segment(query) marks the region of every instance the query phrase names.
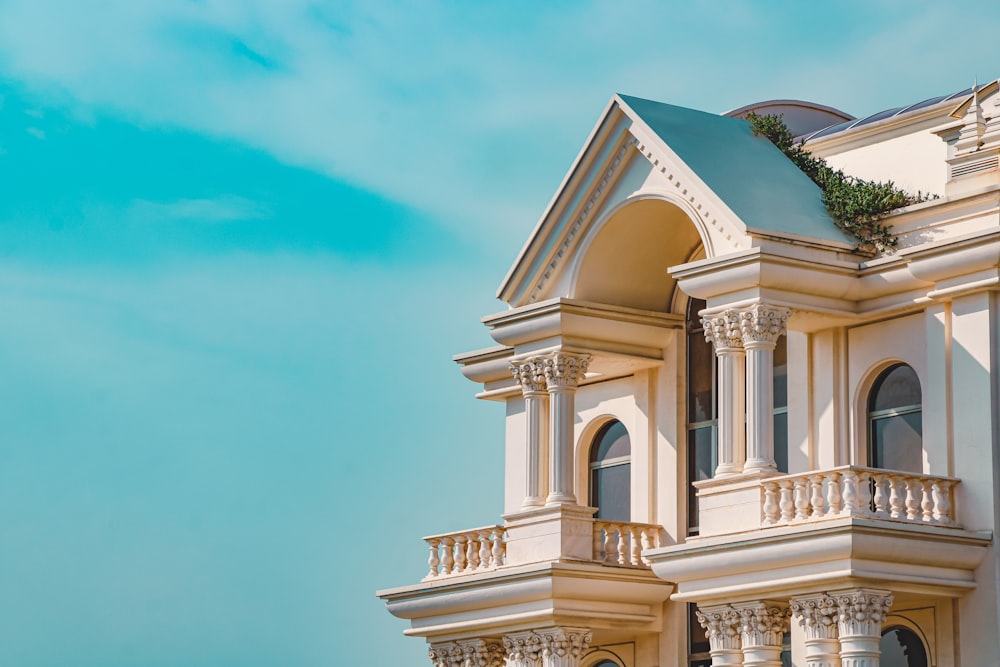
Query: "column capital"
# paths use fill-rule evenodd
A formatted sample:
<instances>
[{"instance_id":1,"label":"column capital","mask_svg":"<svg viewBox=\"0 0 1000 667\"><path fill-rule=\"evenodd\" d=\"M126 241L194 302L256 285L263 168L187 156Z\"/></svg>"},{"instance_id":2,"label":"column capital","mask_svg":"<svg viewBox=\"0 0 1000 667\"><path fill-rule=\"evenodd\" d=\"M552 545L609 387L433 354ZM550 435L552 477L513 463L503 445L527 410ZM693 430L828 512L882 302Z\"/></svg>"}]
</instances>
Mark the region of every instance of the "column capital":
<instances>
[{"instance_id":1,"label":"column capital","mask_svg":"<svg viewBox=\"0 0 1000 667\"><path fill-rule=\"evenodd\" d=\"M893 595L888 590L860 588L833 592L828 593L836 602L838 610L838 628L841 638L857 636L879 637L881 632L881 626L884 622L893 602Z\"/></svg>"},{"instance_id":2,"label":"column capital","mask_svg":"<svg viewBox=\"0 0 1000 667\"><path fill-rule=\"evenodd\" d=\"M790 607L799 624L803 629L807 639L836 639L838 635L838 625L839 610L836 599L826 594L818 594L820 595L796 597L790 601Z\"/></svg>"},{"instance_id":3,"label":"column capital","mask_svg":"<svg viewBox=\"0 0 1000 667\"><path fill-rule=\"evenodd\" d=\"M712 343L717 354L727 351L740 350L743 346L739 311L730 309L722 312L706 316L701 318L706 340Z\"/></svg>"},{"instance_id":4,"label":"column capital","mask_svg":"<svg viewBox=\"0 0 1000 667\"><path fill-rule=\"evenodd\" d=\"M453 642L432 643L428 652L431 660L435 667L503 667L506 659L506 651L499 641L491 639L473 639Z\"/></svg>"},{"instance_id":5,"label":"column capital","mask_svg":"<svg viewBox=\"0 0 1000 667\"><path fill-rule=\"evenodd\" d=\"M542 648L543 666L548 667L578 667L583 656L589 647L592 636L591 632L588 628L568 627L557 627L548 629L537 631Z\"/></svg>"},{"instance_id":6,"label":"column capital","mask_svg":"<svg viewBox=\"0 0 1000 667\"><path fill-rule=\"evenodd\" d=\"M548 390L563 388L575 388L584 376L591 360L591 355L580 353L557 352L544 358L544 375Z\"/></svg>"},{"instance_id":7,"label":"column capital","mask_svg":"<svg viewBox=\"0 0 1000 667\"><path fill-rule=\"evenodd\" d=\"M773 602L756 601L732 606L739 615L741 637L744 648L752 646L781 646L784 634L788 633L791 611L785 604Z\"/></svg>"},{"instance_id":8,"label":"column capital","mask_svg":"<svg viewBox=\"0 0 1000 667\"><path fill-rule=\"evenodd\" d=\"M545 359L538 357L509 362L509 369L519 385L524 395L538 394L545 393L547 389L545 373Z\"/></svg>"},{"instance_id":9,"label":"column capital","mask_svg":"<svg viewBox=\"0 0 1000 667\"><path fill-rule=\"evenodd\" d=\"M543 649L541 638L536 632L530 630L504 635L503 643L511 667L541 667Z\"/></svg>"},{"instance_id":10,"label":"column capital","mask_svg":"<svg viewBox=\"0 0 1000 667\"><path fill-rule=\"evenodd\" d=\"M792 312L789 308L761 303L739 309L739 325L744 347L759 346L774 346L777 342L779 337L787 333L787 321Z\"/></svg>"},{"instance_id":11,"label":"column capital","mask_svg":"<svg viewBox=\"0 0 1000 667\"><path fill-rule=\"evenodd\" d=\"M740 615L737 611L727 605L700 607L695 612L698 621L705 631L710 644L711 651L739 651L741 647L740 626L741 622Z\"/></svg>"}]
</instances>

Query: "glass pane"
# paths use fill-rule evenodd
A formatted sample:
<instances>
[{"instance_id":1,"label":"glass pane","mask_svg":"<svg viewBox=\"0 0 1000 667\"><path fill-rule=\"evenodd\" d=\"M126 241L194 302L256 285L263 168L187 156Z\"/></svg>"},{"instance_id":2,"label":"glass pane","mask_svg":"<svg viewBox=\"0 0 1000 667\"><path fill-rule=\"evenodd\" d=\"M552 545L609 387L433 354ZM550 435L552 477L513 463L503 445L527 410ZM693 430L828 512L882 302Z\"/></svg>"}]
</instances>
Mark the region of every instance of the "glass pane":
<instances>
[{"instance_id":1,"label":"glass pane","mask_svg":"<svg viewBox=\"0 0 1000 667\"><path fill-rule=\"evenodd\" d=\"M897 627L890 629L884 633L880 642L881 658L880 663L882 667L929 667L925 648L919 637L912 631L906 628Z\"/></svg>"},{"instance_id":2,"label":"glass pane","mask_svg":"<svg viewBox=\"0 0 1000 667\"><path fill-rule=\"evenodd\" d=\"M622 464L593 470L591 480L591 504L598 508L595 518L616 521L627 521L631 520L630 505L630 464Z\"/></svg>"},{"instance_id":3,"label":"glass pane","mask_svg":"<svg viewBox=\"0 0 1000 667\"><path fill-rule=\"evenodd\" d=\"M689 487L689 526L693 527L698 525L698 512L696 490L689 482L702 480L711 478L717 465L717 453L715 443L715 429L712 425L689 431L689 469L688 473Z\"/></svg>"},{"instance_id":4,"label":"glass pane","mask_svg":"<svg viewBox=\"0 0 1000 667\"><path fill-rule=\"evenodd\" d=\"M711 420L715 418L713 394L714 364L715 355L711 343L706 340L702 334L691 334L688 338L688 413L688 422L693 423Z\"/></svg>"},{"instance_id":5,"label":"glass pane","mask_svg":"<svg viewBox=\"0 0 1000 667\"><path fill-rule=\"evenodd\" d=\"M788 473L788 417L787 413L781 413L773 415L774 451L774 455L777 468L780 472Z\"/></svg>"},{"instance_id":6,"label":"glass pane","mask_svg":"<svg viewBox=\"0 0 1000 667\"><path fill-rule=\"evenodd\" d=\"M699 622L696 615L696 605L688 603L689 616L688 620L689 636L689 653L708 653L710 650L710 645L705 631Z\"/></svg>"},{"instance_id":7,"label":"glass pane","mask_svg":"<svg viewBox=\"0 0 1000 667\"><path fill-rule=\"evenodd\" d=\"M872 463L873 467L919 473L923 471L922 448L922 420L920 411L902 415L873 419L871 423Z\"/></svg>"},{"instance_id":8,"label":"glass pane","mask_svg":"<svg viewBox=\"0 0 1000 667\"><path fill-rule=\"evenodd\" d=\"M598 434L595 445L591 447L591 454L590 459L591 463L599 462L609 459L630 455L630 439L627 431L621 422L613 421L601 429Z\"/></svg>"},{"instance_id":9,"label":"glass pane","mask_svg":"<svg viewBox=\"0 0 1000 667\"><path fill-rule=\"evenodd\" d=\"M773 384L774 408L780 408L787 407L788 403L787 394L787 336L781 336L778 340L777 344L773 353Z\"/></svg>"},{"instance_id":10,"label":"glass pane","mask_svg":"<svg viewBox=\"0 0 1000 667\"><path fill-rule=\"evenodd\" d=\"M875 382L869 402L869 412L875 412L890 409L921 404L921 392L919 380L915 372L909 365L899 364L885 371Z\"/></svg>"}]
</instances>

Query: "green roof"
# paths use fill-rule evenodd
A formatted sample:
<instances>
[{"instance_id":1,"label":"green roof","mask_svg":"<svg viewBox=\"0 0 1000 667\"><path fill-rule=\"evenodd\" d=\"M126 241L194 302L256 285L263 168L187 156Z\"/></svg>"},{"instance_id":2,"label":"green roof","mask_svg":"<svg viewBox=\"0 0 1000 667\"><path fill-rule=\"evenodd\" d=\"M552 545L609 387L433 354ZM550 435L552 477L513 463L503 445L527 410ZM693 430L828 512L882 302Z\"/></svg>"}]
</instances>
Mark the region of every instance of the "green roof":
<instances>
[{"instance_id":1,"label":"green roof","mask_svg":"<svg viewBox=\"0 0 1000 667\"><path fill-rule=\"evenodd\" d=\"M791 234L825 241L854 244L853 238L838 228L828 214L823 203L821 190L766 138L754 135L747 121L624 95L618 97L689 167L751 230Z\"/></svg>"}]
</instances>

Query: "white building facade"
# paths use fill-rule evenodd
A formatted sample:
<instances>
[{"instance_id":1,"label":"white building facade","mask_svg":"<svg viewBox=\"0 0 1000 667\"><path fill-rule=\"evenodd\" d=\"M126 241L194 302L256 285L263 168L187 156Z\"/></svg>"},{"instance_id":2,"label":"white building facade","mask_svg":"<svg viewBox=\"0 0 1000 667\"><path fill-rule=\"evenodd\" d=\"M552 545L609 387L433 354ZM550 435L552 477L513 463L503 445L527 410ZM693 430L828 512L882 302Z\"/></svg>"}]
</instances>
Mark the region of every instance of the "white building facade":
<instances>
[{"instance_id":1,"label":"white building facade","mask_svg":"<svg viewBox=\"0 0 1000 667\"><path fill-rule=\"evenodd\" d=\"M407 634L426 639L437 667L685 667L717 665L824 667L971 667L1000 661L1000 565L996 544L1000 483L1000 98L997 82L857 120L836 110L803 102L775 101L720 116L624 96L614 96L498 292L510 309L484 319L496 346L455 357L465 375L483 387L477 397L506 404L505 513L498 524L426 537L429 573L420 583L379 592L390 612L411 622ZM736 114L782 112L812 152L851 174L938 196L893 213L885 220L900 241L897 249L879 256L862 255L826 214L818 187Z\"/></svg>"}]
</instances>

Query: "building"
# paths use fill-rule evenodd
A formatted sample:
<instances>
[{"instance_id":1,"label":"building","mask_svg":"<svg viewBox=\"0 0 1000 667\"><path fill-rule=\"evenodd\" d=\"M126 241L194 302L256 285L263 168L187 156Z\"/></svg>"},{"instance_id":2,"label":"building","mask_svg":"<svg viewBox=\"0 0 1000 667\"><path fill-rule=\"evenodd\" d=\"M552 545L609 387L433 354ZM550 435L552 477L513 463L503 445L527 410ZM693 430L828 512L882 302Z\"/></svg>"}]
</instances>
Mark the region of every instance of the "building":
<instances>
[{"instance_id":1,"label":"building","mask_svg":"<svg viewBox=\"0 0 1000 667\"><path fill-rule=\"evenodd\" d=\"M788 100L755 105L721 116L625 96L614 96L498 291L510 309L484 319L496 346L456 356L464 375L483 386L477 397L506 404L505 513L500 524L428 536L429 572L422 582L379 592L390 612L411 622L406 634L427 639L435 666L658 667L740 665L966 667L995 664L1000 654L997 533L1000 375L1000 95L996 82L856 120L830 107ZM826 214L818 188L738 114L781 111L814 154L855 176L885 180L938 197L897 211L885 220L899 240L898 249L879 256L862 255Z\"/></svg>"}]
</instances>

